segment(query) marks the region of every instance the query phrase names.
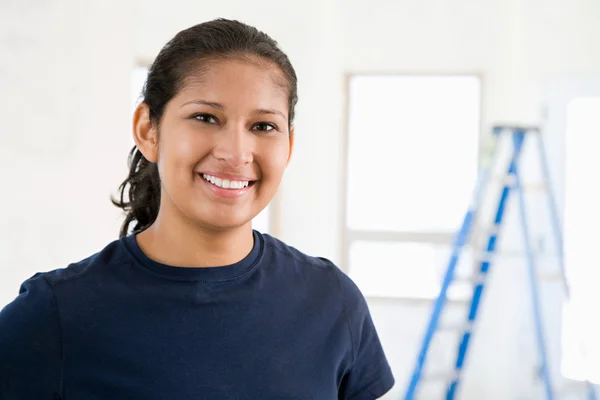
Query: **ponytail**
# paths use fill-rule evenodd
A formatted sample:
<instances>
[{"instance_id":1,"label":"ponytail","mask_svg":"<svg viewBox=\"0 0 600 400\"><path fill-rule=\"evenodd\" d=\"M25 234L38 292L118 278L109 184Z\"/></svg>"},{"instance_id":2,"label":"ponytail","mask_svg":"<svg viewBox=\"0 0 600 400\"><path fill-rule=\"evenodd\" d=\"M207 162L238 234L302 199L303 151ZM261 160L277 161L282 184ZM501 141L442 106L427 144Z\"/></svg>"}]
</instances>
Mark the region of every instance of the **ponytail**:
<instances>
[{"instance_id":1,"label":"ponytail","mask_svg":"<svg viewBox=\"0 0 600 400\"><path fill-rule=\"evenodd\" d=\"M133 232L139 232L146 229L156 220L158 213L160 201L160 179L157 167L155 163L150 163L134 145L129 155L128 161L129 169L129 175L119 187L120 197L118 200L113 198L111 203L125 211L126 215L120 231L120 237L127 236L130 231L130 225L134 223ZM126 191L128 199L124 199Z\"/></svg>"}]
</instances>

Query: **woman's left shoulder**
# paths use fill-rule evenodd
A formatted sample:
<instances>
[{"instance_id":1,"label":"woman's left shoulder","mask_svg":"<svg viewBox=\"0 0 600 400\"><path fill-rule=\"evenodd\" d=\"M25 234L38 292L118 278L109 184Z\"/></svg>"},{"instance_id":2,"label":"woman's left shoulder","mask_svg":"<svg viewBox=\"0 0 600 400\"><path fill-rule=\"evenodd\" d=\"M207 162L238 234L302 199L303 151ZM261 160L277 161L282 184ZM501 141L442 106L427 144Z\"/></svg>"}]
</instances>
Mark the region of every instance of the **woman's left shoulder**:
<instances>
[{"instance_id":1,"label":"woman's left shoulder","mask_svg":"<svg viewBox=\"0 0 600 400\"><path fill-rule=\"evenodd\" d=\"M331 259L321 256L308 254L286 243L281 240L267 234L262 234L265 245L265 253L271 264L283 269L286 272L292 272L303 275L304 279L311 281L316 280L330 289L337 289L343 296L352 299L359 300L363 297L358 287L350 277L335 263Z\"/></svg>"},{"instance_id":2,"label":"woman's left shoulder","mask_svg":"<svg viewBox=\"0 0 600 400\"><path fill-rule=\"evenodd\" d=\"M317 270L341 272L338 266L326 257L310 255L289 244L288 244L281 240L268 234L260 234L265 244L265 251L267 258L275 260L282 264L292 265L296 267L306 268L308 270L318 269ZM286 263L281 263L284 259Z\"/></svg>"}]
</instances>

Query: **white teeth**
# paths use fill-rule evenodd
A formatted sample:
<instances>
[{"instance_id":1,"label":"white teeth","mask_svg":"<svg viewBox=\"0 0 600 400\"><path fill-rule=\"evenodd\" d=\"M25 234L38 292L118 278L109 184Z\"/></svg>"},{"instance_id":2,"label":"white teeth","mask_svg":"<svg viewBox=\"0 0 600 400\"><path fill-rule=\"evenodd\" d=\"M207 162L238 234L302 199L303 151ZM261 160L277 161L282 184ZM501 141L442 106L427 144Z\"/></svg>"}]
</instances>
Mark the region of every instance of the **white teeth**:
<instances>
[{"instance_id":1,"label":"white teeth","mask_svg":"<svg viewBox=\"0 0 600 400\"><path fill-rule=\"evenodd\" d=\"M249 185L249 181L241 181L225 180L212 176L206 174L202 174L202 177L207 181L215 185L216 186L228 189L241 189L246 187Z\"/></svg>"}]
</instances>

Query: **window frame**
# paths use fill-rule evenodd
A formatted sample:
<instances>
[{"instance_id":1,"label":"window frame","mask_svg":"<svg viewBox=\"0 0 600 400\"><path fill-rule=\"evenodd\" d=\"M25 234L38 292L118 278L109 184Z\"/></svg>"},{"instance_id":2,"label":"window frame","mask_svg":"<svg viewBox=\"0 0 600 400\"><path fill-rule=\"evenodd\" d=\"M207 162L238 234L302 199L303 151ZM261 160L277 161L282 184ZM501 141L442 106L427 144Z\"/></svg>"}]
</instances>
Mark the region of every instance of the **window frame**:
<instances>
[{"instance_id":1,"label":"window frame","mask_svg":"<svg viewBox=\"0 0 600 400\"><path fill-rule=\"evenodd\" d=\"M484 137L484 114L485 80L481 72L465 71L450 72L446 71L427 73L405 71L391 72L352 71L344 74L343 96L344 102L343 107L342 164L342 175L341 190L342 196L340 210L341 214L341 256L340 267L346 274L350 275L350 251L353 243L359 241L375 242L379 243L386 242L400 243L405 242L420 243L436 245L452 245L459 227L454 232L426 231L372 231L349 229L348 224L348 198L349 175L350 114L351 92L350 88L352 79L361 76L394 77L475 77L479 82L479 129L476 160L476 175L481 171L482 154L485 144ZM376 298L381 299L395 300L422 301L429 302L435 298L425 295L417 297L399 294L398 296L366 295L368 299ZM473 229L470 243L480 244L482 237ZM479 263L474 259L473 268L478 267ZM469 205L465 204L465 213Z\"/></svg>"}]
</instances>

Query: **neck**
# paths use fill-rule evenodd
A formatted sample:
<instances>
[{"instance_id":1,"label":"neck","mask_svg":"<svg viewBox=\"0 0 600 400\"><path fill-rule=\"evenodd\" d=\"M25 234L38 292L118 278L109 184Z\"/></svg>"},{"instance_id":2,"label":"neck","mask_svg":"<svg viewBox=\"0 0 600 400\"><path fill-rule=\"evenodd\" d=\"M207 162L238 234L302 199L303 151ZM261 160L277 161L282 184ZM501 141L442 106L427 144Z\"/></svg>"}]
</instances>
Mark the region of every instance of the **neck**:
<instances>
[{"instance_id":1,"label":"neck","mask_svg":"<svg viewBox=\"0 0 600 400\"><path fill-rule=\"evenodd\" d=\"M156 261L167 265L183 267L213 267L230 265L240 261L250 253L254 244L251 222L239 227L225 230L212 229L195 226L184 220L165 215L159 212L157 219L149 228L137 235L138 244L144 253L150 258Z\"/></svg>"}]
</instances>

